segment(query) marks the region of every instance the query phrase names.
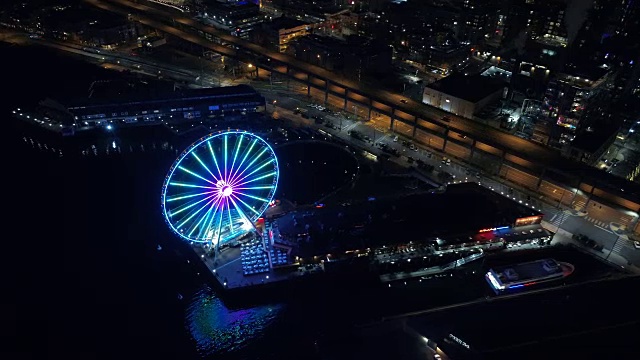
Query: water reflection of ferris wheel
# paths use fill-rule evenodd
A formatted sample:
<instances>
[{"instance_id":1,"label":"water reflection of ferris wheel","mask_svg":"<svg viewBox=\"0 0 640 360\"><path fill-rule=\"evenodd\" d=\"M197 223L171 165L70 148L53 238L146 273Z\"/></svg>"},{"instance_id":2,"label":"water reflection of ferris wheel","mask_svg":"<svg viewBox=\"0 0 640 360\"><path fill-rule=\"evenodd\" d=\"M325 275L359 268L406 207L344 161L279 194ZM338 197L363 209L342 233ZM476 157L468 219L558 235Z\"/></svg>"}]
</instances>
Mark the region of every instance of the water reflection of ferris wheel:
<instances>
[{"instance_id":1,"label":"water reflection of ferris wheel","mask_svg":"<svg viewBox=\"0 0 640 360\"><path fill-rule=\"evenodd\" d=\"M276 189L279 173L277 160L272 148L261 138L251 133L239 131L232 131L208 135L200 139L184 151L172 166L164 182L162 194L163 213L172 230L181 237L189 241L205 243L215 247L239 237L254 229L254 224L267 208L272 200Z\"/></svg>"}]
</instances>

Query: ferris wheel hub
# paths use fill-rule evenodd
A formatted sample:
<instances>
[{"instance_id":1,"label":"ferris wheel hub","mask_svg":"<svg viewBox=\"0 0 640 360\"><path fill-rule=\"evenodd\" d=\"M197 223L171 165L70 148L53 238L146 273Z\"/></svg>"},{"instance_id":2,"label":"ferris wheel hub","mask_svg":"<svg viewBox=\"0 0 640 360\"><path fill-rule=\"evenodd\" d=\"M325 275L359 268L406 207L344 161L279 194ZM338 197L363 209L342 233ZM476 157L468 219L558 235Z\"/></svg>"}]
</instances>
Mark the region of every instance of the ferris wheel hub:
<instances>
[{"instance_id":1,"label":"ferris wheel hub","mask_svg":"<svg viewBox=\"0 0 640 360\"><path fill-rule=\"evenodd\" d=\"M227 197L231 195L233 192L232 186L226 185L221 188L221 194L223 197Z\"/></svg>"}]
</instances>

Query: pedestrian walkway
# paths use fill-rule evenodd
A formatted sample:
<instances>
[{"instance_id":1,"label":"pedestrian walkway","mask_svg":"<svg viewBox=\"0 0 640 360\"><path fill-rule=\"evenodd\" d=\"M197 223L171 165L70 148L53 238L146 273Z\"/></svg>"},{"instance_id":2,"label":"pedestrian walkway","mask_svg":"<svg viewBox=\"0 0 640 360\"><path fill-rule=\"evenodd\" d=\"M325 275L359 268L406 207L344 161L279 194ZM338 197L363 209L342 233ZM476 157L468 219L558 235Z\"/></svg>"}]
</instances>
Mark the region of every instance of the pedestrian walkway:
<instances>
[{"instance_id":1,"label":"pedestrian walkway","mask_svg":"<svg viewBox=\"0 0 640 360\"><path fill-rule=\"evenodd\" d=\"M609 232L613 232L609 222L591 217L585 210L587 198L577 196L571 206L562 205L556 200L548 198L505 179L488 173L479 166L461 161L443 152L439 149L418 144L409 139L420 150L410 156L421 160L428 164L432 165L436 168L435 172L421 174L437 184L443 181L437 177L437 172L446 171L456 176L453 182L462 181L476 181L483 186L500 193L524 205L539 211L544 214L544 227L553 232L559 232L565 220L570 216L576 216L583 217L593 226ZM391 131L384 131L382 136L375 142L380 143L384 142L392 148L402 151L407 151L400 142L396 143L391 138L397 134ZM372 128L372 123L361 122L340 118L344 128L356 130L361 126ZM349 142L353 140L346 131L341 132L329 131L332 135ZM451 165L447 165L440 163L443 157L452 159ZM404 161L400 158L391 160L401 166L406 166ZM383 151L372 147L369 151L378 155ZM305 122L307 126L322 128L316 124ZM470 174L479 172L483 175L476 178ZM617 253L620 249L617 245L613 252ZM630 216L624 222L634 220ZM293 116L293 119L299 120L297 116ZM616 231L616 235L624 232ZM323 132L329 129L323 127Z\"/></svg>"},{"instance_id":2,"label":"pedestrian walkway","mask_svg":"<svg viewBox=\"0 0 640 360\"><path fill-rule=\"evenodd\" d=\"M585 208L586 206L585 200L581 198L579 199L577 199L573 204L573 208L577 210L581 210Z\"/></svg>"},{"instance_id":3,"label":"pedestrian walkway","mask_svg":"<svg viewBox=\"0 0 640 360\"><path fill-rule=\"evenodd\" d=\"M619 254L621 253L623 248L625 247L626 243L628 240L622 239L622 236L615 241L612 251Z\"/></svg>"},{"instance_id":4,"label":"pedestrian walkway","mask_svg":"<svg viewBox=\"0 0 640 360\"><path fill-rule=\"evenodd\" d=\"M554 215L549 222L551 224L556 227L560 227L561 225L567 217L572 215L570 211L566 210L565 211L559 212Z\"/></svg>"},{"instance_id":5,"label":"pedestrian walkway","mask_svg":"<svg viewBox=\"0 0 640 360\"><path fill-rule=\"evenodd\" d=\"M575 246L577 248L613 265L629 271L636 274L640 274L640 268L633 264L631 264L615 250L616 244L613 251L605 251L603 254L592 249L586 248L572 238L572 234L560 228L551 241L551 245ZM622 243L622 241L618 241L618 243Z\"/></svg>"},{"instance_id":6,"label":"pedestrian walkway","mask_svg":"<svg viewBox=\"0 0 640 360\"><path fill-rule=\"evenodd\" d=\"M592 218L590 216L586 216L585 219L590 222L602 228L607 229L608 225L608 224L603 221Z\"/></svg>"}]
</instances>

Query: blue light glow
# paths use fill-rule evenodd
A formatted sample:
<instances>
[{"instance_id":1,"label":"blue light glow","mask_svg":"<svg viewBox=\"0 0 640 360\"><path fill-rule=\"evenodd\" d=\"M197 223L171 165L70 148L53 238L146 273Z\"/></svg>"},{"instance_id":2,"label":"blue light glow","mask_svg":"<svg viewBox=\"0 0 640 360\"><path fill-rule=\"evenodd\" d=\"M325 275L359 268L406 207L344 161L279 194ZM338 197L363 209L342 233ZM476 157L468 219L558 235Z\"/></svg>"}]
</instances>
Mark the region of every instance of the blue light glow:
<instances>
[{"instance_id":1,"label":"blue light glow","mask_svg":"<svg viewBox=\"0 0 640 360\"><path fill-rule=\"evenodd\" d=\"M171 229L182 238L195 242L208 242L213 245L217 245L247 231L242 224L255 222L269 206L273 199L279 176L278 163L272 148L261 138L251 133L240 131L230 131L205 136L185 150L172 166L165 180L162 193L163 214Z\"/></svg>"}]
</instances>

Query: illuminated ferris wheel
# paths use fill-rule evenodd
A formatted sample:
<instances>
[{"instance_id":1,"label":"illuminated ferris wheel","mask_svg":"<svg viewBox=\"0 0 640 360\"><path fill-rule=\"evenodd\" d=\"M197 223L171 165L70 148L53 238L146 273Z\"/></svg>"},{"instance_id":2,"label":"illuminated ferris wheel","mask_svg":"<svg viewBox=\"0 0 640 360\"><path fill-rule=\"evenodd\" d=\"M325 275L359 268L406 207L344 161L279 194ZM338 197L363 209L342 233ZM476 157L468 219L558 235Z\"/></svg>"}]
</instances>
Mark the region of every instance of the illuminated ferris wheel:
<instances>
[{"instance_id":1,"label":"illuminated ferris wheel","mask_svg":"<svg viewBox=\"0 0 640 360\"><path fill-rule=\"evenodd\" d=\"M276 190L279 173L277 160L273 150L263 139L251 133L240 131L231 131L208 135L200 139L185 150L170 168L162 189L162 202L164 216L172 230L181 237L189 241L207 243L215 247L254 229L254 224L271 203Z\"/></svg>"}]
</instances>

